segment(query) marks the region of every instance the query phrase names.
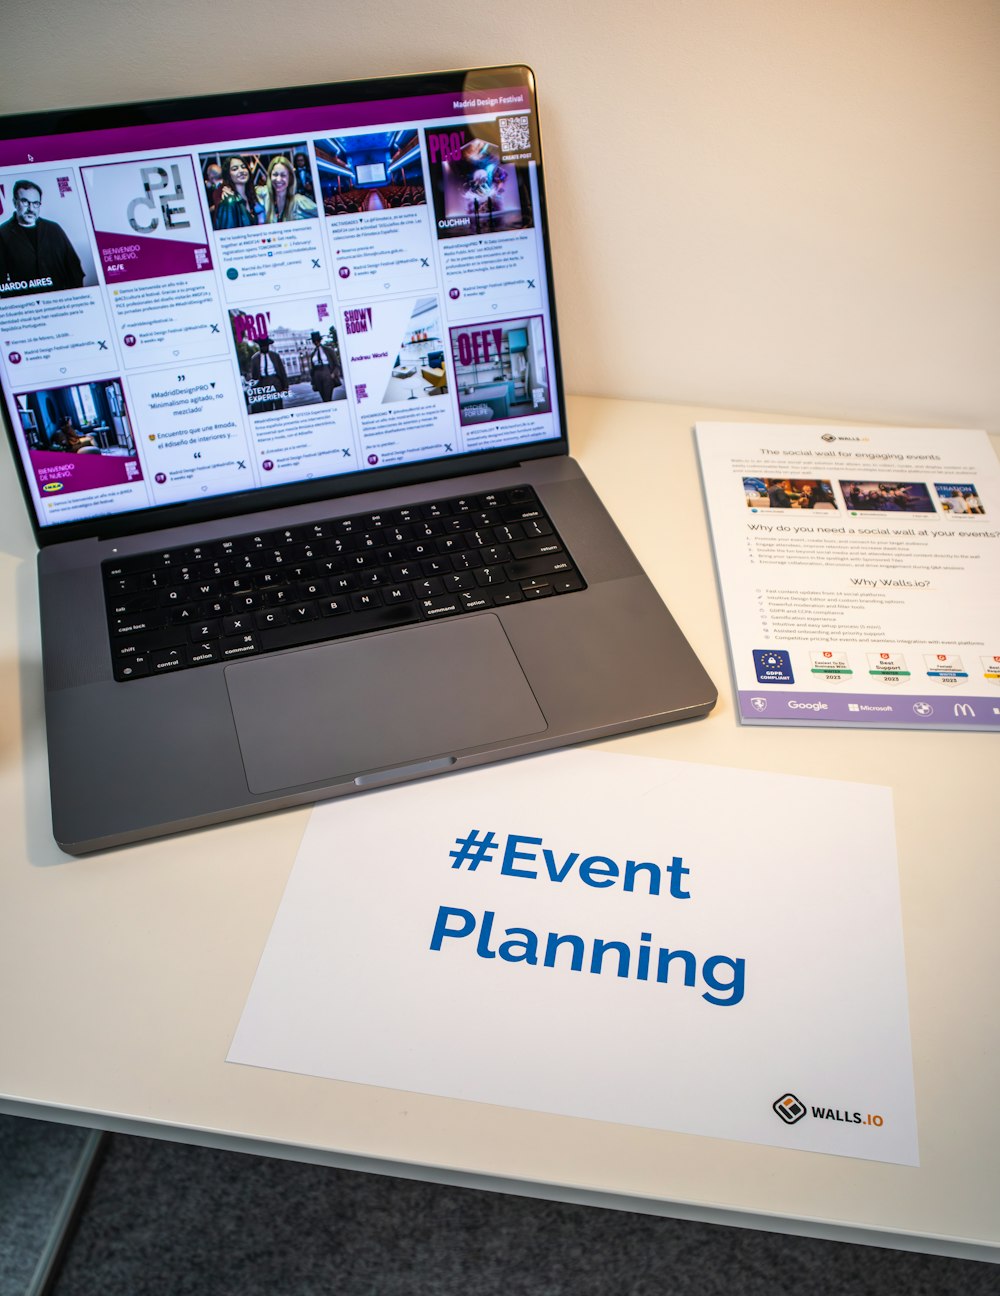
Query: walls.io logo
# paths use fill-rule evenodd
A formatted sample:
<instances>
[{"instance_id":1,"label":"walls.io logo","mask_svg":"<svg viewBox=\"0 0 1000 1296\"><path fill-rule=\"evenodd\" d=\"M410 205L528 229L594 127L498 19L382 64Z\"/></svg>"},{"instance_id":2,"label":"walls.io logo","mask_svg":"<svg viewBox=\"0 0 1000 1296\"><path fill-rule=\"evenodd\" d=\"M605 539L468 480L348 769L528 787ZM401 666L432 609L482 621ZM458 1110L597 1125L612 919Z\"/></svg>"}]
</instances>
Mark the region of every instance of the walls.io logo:
<instances>
[{"instance_id":1,"label":"walls.io logo","mask_svg":"<svg viewBox=\"0 0 1000 1296\"><path fill-rule=\"evenodd\" d=\"M803 1118L806 1114L806 1105L792 1093L786 1093L772 1104L772 1108L782 1121L789 1125L794 1124Z\"/></svg>"},{"instance_id":2,"label":"walls.io logo","mask_svg":"<svg viewBox=\"0 0 1000 1296\"><path fill-rule=\"evenodd\" d=\"M857 1126L865 1126L881 1129L885 1124L885 1119L881 1114L856 1111L814 1105L807 1111L806 1104L792 1092L786 1092L772 1104L772 1110L786 1125L793 1125L809 1113L814 1119L832 1121Z\"/></svg>"}]
</instances>

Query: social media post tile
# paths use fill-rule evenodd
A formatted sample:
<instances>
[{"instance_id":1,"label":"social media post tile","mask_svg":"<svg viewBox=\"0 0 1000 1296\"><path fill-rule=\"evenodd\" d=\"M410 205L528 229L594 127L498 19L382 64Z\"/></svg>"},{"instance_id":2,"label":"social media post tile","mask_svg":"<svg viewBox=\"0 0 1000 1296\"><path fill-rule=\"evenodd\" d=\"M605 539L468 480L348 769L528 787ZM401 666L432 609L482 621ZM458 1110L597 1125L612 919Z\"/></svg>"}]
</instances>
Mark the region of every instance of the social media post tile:
<instances>
[{"instance_id":1,"label":"social media post tile","mask_svg":"<svg viewBox=\"0 0 1000 1296\"><path fill-rule=\"evenodd\" d=\"M139 423L141 450L152 495L158 503L194 498L199 494L248 488L255 484L239 388L228 359L217 363L196 365L131 375L127 381Z\"/></svg>"},{"instance_id":2,"label":"social media post tile","mask_svg":"<svg viewBox=\"0 0 1000 1296\"><path fill-rule=\"evenodd\" d=\"M949 517L966 519L985 516L987 512L981 493L973 480L960 481L934 482L933 487L941 511Z\"/></svg>"},{"instance_id":3,"label":"social media post tile","mask_svg":"<svg viewBox=\"0 0 1000 1296\"><path fill-rule=\"evenodd\" d=\"M81 173L105 282L110 286L137 280L210 272L213 266L204 217L200 204L194 165L190 156L162 156L82 167Z\"/></svg>"},{"instance_id":4,"label":"social media post tile","mask_svg":"<svg viewBox=\"0 0 1000 1296\"><path fill-rule=\"evenodd\" d=\"M337 295L342 300L355 300L372 296L373 292L405 292L434 290L436 275L425 210L411 209L332 218L327 224L332 247Z\"/></svg>"},{"instance_id":5,"label":"social media post tile","mask_svg":"<svg viewBox=\"0 0 1000 1296\"><path fill-rule=\"evenodd\" d=\"M0 352L7 375L12 385L41 386L52 380L70 380L98 373L118 370L118 362L111 345L113 336L100 290L85 289L80 291L48 294L42 297L24 297L0 302Z\"/></svg>"},{"instance_id":6,"label":"social media post tile","mask_svg":"<svg viewBox=\"0 0 1000 1296\"><path fill-rule=\"evenodd\" d=\"M468 122L425 128L425 139L437 238L445 241L527 230L534 228L534 203L530 181L531 123L520 115L488 121ZM528 147L510 147L518 142Z\"/></svg>"},{"instance_id":7,"label":"social media post tile","mask_svg":"<svg viewBox=\"0 0 1000 1296\"><path fill-rule=\"evenodd\" d=\"M113 378L27 391L15 394L22 453L29 464L40 501L71 495L88 495L85 510L91 510L90 498L96 492L117 491L130 499L120 507L147 502L133 421L120 378Z\"/></svg>"},{"instance_id":8,"label":"social media post tile","mask_svg":"<svg viewBox=\"0 0 1000 1296\"><path fill-rule=\"evenodd\" d=\"M103 489L99 488L78 494L48 496L39 508L40 520L44 526L95 517L101 517L142 508L150 503L145 483L139 483Z\"/></svg>"},{"instance_id":9,"label":"social media post tile","mask_svg":"<svg viewBox=\"0 0 1000 1296\"><path fill-rule=\"evenodd\" d=\"M309 147L305 139L222 148L200 153L198 159L206 208L212 229L217 232L291 222L317 220L319 212Z\"/></svg>"},{"instance_id":10,"label":"social media post tile","mask_svg":"<svg viewBox=\"0 0 1000 1296\"><path fill-rule=\"evenodd\" d=\"M322 248L318 220L272 225L226 232L218 236L216 246L227 300L232 303L251 300L263 294L273 296L325 290L328 283L326 255Z\"/></svg>"},{"instance_id":11,"label":"social media post tile","mask_svg":"<svg viewBox=\"0 0 1000 1296\"><path fill-rule=\"evenodd\" d=\"M376 284L383 291L429 290L436 283L428 221L427 196L422 169L418 135L415 129L400 129L316 140L316 159L333 258L333 267L339 298L349 300L370 295Z\"/></svg>"},{"instance_id":12,"label":"social media post tile","mask_svg":"<svg viewBox=\"0 0 1000 1296\"><path fill-rule=\"evenodd\" d=\"M476 239L441 246L442 276L451 319L469 318L485 311L540 309L542 300L537 243L533 233L510 234L499 240Z\"/></svg>"},{"instance_id":13,"label":"social media post tile","mask_svg":"<svg viewBox=\"0 0 1000 1296\"><path fill-rule=\"evenodd\" d=\"M455 428L452 413L442 402L437 406L404 403L388 407L363 407L359 414L362 448L362 468L382 467L413 461L444 457L463 452L464 447L460 431Z\"/></svg>"},{"instance_id":14,"label":"social media post tile","mask_svg":"<svg viewBox=\"0 0 1000 1296\"><path fill-rule=\"evenodd\" d=\"M305 406L345 401L346 391L340 341L330 297L289 299L229 309L229 331L240 373L246 412L253 416L296 410Z\"/></svg>"},{"instance_id":15,"label":"social media post tile","mask_svg":"<svg viewBox=\"0 0 1000 1296\"><path fill-rule=\"evenodd\" d=\"M742 477L744 497L747 506L754 514L763 510L805 509L816 512L833 512L840 508L831 479L795 476L775 477L751 475Z\"/></svg>"},{"instance_id":16,"label":"social media post tile","mask_svg":"<svg viewBox=\"0 0 1000 1296\"><path fill-rule=\"evenodd\" d=\"M545 322L538 314L462 325L449 328L449 352L453 363L460 424L465 430L552 414L551 378L547 355ZM509 439L521 440L521 429L515 429Z\"/></svg>"},{"instance_id":17,"label":"social media post tile","mask_svg":"<svg viewBox=\"0 0 1000 1296\"><path fill-rule=\"evenodd\" d=\"M98 286L99 281L90 235L90 228L81 199L80 181L75 168L40 169L29 167L20 170L7 168L0 172L0 302L13 298Z\"/></svg>"},{"instance_id":18,"label":"social media post tile","mask_svg":"<svg viewBox=\"0 0 1000 1296\"><path fill-rule=\"evenodd\" d=\"M341 312L343 342L351 393L359 411L399 404L431 404L437 409L436 420L444 409L450 422L453 416L450 402L451 380L451 363L445 338L439 301L434 295L377 301L373 305L343 308Z\"/></svg>"},{"instance_id":19,"label":"social media post tile","mask_svg":"<svg viewBox=\"0 0 1000 1296\"><path fill-rule=\"evenodd\" d=\"M251 433L261 482L265 485L341 474L355 471L361 466L347 402L300 407L281 414L263 415L252 420Z\"/></svg>"},{"instance_id":20,"label":"social media post tile","mask_svg":"<svg viewBox=\"0 0 1000 1296\"><path fill-rule=\"evenodd\" d=\"M228 343L225 320L211 278L199 275L123 283L111 290L109 296L124 365L129 370L228 353Z\"/></svg>"},{"instance_id":21,"label":"social media post tile","mask_svg":"<svg viewBox=\"0 0 1000 1296\"><path fill-rule=\"evenodd\" d=\"M935 513L935 506L928 487L923 481L880 480L855 478L839 478L838 484L847 508L853 516L863 513L894 514Z\"/></svg>"},{"instance_id":22,"label":"social media post tile","mask_svg":"<svg viewBox=\"0 0 1000 1296\"><path fill-rule=\"evenodd\" d=\"M461 434L466 450L470 452L552 439L559 435L553 416L549 414L540 418L523 418L513 422L485 422L481 424L469 424L462 427Z\"/></svg>"}]
</instances>

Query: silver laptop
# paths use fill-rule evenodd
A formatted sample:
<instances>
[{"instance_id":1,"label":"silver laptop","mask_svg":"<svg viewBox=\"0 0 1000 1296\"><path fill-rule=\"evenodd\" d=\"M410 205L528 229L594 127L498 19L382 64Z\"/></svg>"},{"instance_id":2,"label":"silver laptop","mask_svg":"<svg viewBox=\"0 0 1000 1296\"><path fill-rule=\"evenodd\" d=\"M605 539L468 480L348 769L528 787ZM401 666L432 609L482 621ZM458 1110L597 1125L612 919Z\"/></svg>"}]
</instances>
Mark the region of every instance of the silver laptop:
<instances>
[{"instance_id":1,"label":"silver laptop","mask_svg":"<svg viewBox=\"0 0 1000 1296\"><path fill-rule=\"evenodd\" d=\"M37 538L53 829L60 847L75 854L694 716L713 707L717 691L568 451L534 82L527 67L504 67L8 118L0 123L0 335L4 414Z\"/></svg>"}]
</instances>

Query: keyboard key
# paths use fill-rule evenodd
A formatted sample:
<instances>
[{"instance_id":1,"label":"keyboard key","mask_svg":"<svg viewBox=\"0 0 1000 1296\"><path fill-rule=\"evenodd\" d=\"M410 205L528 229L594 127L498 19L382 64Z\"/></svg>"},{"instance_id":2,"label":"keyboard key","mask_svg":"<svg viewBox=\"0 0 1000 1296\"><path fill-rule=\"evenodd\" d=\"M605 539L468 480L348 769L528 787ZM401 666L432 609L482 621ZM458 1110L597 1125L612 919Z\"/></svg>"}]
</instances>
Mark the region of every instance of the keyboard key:
<instances>
[{"instance_id":1,"label":"keyboard key","mask_svg":"<svg viewBox=\"0 0 1000 1296\"><path fill-rule=\"evenodd\" d=\"M217 641L207 641L194 644L187 650L187 658L188 664L193 666L206 665L220 660L220 654Z\"/></svg>"},{"instance_id":2,"label":"keyboard key","mask_svg":"<svg viewBox=\"0 0 1000 1296\"><path fill-rule=\"evenodd\" d=\"M433 619L443 616L454 615L467 610L458 595L446 595L438 597L420 600L420 606L425 616L429 619Z\"/></svg>"},{"instance_id":3,"label":"keyboard key","mask_svg":"<svg viewBox=\"0 0 1000 1296\"><path fill-rule=\"evenodd\" d=\"M519 561L513 561L505 564L504 569L509 579L521 581L543 575L550 575L555 573L568 571L572 569L572 565L565 553L560 550L557 554Z\"/></svg>"},{"instance_id":4,"label":"keyboard key","mask_svg":"<svg viewBox=\"0 0 1000 1296\"><path fill-rule=\"evenodd\" d=\"M484 563L488 565L492 565L507 562L511 557L510 547L504 544L480 548L480 555Z\"/></svg>"},{"instance_id":5,"label":"keyboard key","mask_svg":"<svg viewBox=\"0 0 1000 1296\"><path fill-rule=\"evenodd\" d=\"M550 536L522 540L513 542L510 547L510 554L513 559L528 559L561 551L561 544L558 538Z\"/></svg>"},{"instance_id":6,"label":"keyboard key","mask_svg":"<svg viewBox=\"0 0 1000 1296\"><path fill-rule=\"evenodd\" d=\"M224 637L217 641L220 655L223 660L229 660L244 656L252 655L259 651L259 643L256 635L249 633L241 635Z\"/></svg>"},{"instance_id":7,"label":"keyboard key","mask_svg":"<svg viewBox=\"0 0 1000 1296\"><path fill-rule=\"evenodd\" d=\"M524 526L520 523L516 523L498 525L494 529L495 540L499 543L505 543L512 544L525 538L525 531Z\"/></svg>"},{"instance_id":8,"label":"keyboard key","mask_svg":"<svg viewBox=\"0 0 1000 1296\"><path fill-rule=\"evenodd\" d=\"M142 657L126 662L117 662L114 667L115 679L121 681L148 676L150 672L148 658Z\"/></svg>"},{"instance_id":9,"label":"keyboard key","mask_svg":"<svg viewBox=\"0 0 1000 1296\"><path fill-rule=\"evenodd\" d=\"M147 631L163 627L168 622L165 614L157 612L150 614L115 618L112 627L113 633L119 636L132 638Z\"/></svg>"},{"instance_id":10,"label":"keyboard key","mask_svg":"<svg viewBox=\"0 0 1000 1296\"><path fill-rule=\"evenodd\" d=\"M163 673L169 670L179 669L187 664L183 647L158 650L150 653L149 658L150 673Z\"/></svg>"},{"instance_id":11,"label":"keyboard key","mask_svg":"<svg viewBox=\"0 0 1000 1296\"><path fill-rule=\"evenodd\" d=\"M222 617L222 636L229 637L241 635L251 631L253 624L252 612L248 612Z\"/></svg>"}]
</instances>

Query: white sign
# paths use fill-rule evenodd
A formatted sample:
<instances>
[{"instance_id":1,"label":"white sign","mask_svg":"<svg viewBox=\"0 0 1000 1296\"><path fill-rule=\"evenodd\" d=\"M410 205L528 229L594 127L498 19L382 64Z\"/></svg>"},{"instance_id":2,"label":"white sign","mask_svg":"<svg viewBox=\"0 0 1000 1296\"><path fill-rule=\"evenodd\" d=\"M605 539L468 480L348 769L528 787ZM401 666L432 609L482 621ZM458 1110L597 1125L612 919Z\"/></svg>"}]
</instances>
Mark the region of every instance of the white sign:
<instances>
[{"instance_id":1,"label":"white sign","mask_svg":"<svg viewBox=\"0 0 1000 1296\"><path fill-rule=\"evenodd\" d=\"M742 719L750 723L1000 730L1000 606L993 592L1000 587L1000 466L985 433L970 430L706 423L696 429Z\"/></svg>"},{"instance_id":2,"label":"white sign","mask_svg":"<svg viewBox=\"0 0 1000 1296\"><path fill-rule=\"evenodd\" d=\"M613 1122L907 1164L918 1157L891 793L885 788L670 762L603 752L577 751L539 757L319 806L314 810L227 1060L348 1081Z\"/></svg>"}]
</instances>

